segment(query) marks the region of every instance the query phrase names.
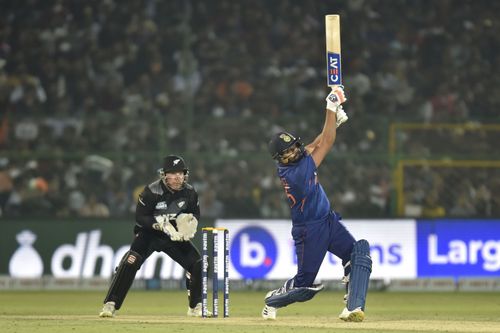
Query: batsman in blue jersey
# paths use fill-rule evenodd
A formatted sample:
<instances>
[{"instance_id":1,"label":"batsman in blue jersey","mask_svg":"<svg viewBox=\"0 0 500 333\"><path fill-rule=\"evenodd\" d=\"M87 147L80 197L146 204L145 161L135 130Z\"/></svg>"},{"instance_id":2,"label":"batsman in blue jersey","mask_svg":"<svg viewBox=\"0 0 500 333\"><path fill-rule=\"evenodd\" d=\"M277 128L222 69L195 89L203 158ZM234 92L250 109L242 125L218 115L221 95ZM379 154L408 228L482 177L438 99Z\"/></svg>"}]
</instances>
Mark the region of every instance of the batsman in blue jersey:
<instances>
[{"instance_id":1,"label":"batsman in blue jersey","mask_svg":"<svg viewBox=\"0 0 500 333\"><path fill-rule=\"evenodd\" d=\"M312 143L304 147L299 138L287 132L280 132L274 135L269 143L269 150L272 156L277 162L277 170L291 208L292 224L292 233L297 259L297 274L286 282L282 287L267 293L262 316L266 319L276 319L277 309L296 302L303 302L312 299L314 295L323 289L323 284L313 284L327 252L331 252L342 260L347 293L344 299L346 306L338 318L347 321L359 322L363 320L366 297L372 264L368 242L364 240L356 241L342 223L340 213L333 211L322 186L318 181L317 170L335 142L336 128L349 119L340 105L346 101L342 86L336 86L327 98L326 116L322 132Z\"/></svg>"}]
</instances>

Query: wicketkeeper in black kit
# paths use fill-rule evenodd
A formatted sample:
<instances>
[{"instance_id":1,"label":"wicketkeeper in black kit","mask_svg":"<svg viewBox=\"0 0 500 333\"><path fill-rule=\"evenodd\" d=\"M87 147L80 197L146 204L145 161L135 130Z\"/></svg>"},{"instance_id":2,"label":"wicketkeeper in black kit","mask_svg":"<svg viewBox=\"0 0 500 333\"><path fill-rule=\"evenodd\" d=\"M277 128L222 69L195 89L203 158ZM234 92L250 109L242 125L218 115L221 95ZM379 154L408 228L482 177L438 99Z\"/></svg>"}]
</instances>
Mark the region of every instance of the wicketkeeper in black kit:
<instances>
[{"instance_id":1,"label":"wicketkeeper in black kit","mask_svg":"<svg viewBox=\"0 0 500 333\"><path fill-rule=\"evenodd\" d=\"M139 196L136 211L136 224L134 228L135 237L128 252L123 257L114 275L101 312L99 317L113 317L116 310L120 308L132 284L136 274L145 260L155 251L166 253L186 270L186 283L188 290L189 307L187 312L187 316L201 317L201 273L202 263L200 253L190 240L196 233L200 211L197 193L193 187L187 183L189 171L182 157L170 154L163 159L163 168L159 170L160 179L146 186Z\"/></svg>"}]
</instances>

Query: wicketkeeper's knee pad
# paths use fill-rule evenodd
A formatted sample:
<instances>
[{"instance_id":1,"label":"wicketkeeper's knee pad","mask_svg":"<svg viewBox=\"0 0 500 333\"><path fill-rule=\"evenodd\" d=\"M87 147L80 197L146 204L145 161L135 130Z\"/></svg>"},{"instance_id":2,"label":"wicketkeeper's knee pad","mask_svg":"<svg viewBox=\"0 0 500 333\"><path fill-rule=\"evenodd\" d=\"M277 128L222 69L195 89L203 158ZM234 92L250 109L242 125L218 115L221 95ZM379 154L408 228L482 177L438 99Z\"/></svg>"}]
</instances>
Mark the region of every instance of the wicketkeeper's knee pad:
<instances>
[{"instance_id":1,"label":"wicketkeeper's knee pad","mask_svg":"<svg viewBox=\"0 0 500 333\"><path fill-rule=\"evenodd\" d=\"M185 277L186 275L186 288L189 289L192 280L197 281L201 281L201 277L202 261L203 260L199 259L190 266L186 272Z\"/></svg>"},{"instance_id":2,"label":"wicketkeeper's knee pad","mask_svg":"<svg viewBox=\"0 0 500 333\"><path fill-rule=\"evenodd\" d=\"M115 308L118 309L120 308L132 284L136 274L140 267L141 267L143 258L140 254L134 251L130 250L123 257L118 266L114 275L107 295L104 302L113 301L115 302Z\"/></svg>"},{"instance_id":3,"label":"wicketkeeper's knee pad","mask_svg":"<svg viewBox=\"0 0 500 333\"><path fill-rule=\"evenodd\" d=\"M349 277L348 292L347 307L350 312L358 307L364 310L365 307L366 297L368 289L369 279L372 269L372 261L370 255L370 250L368 241L364 240L359 240L354 245L351 255L351 262L350 260L351 271Z\"/></svg>"}]
</instances>

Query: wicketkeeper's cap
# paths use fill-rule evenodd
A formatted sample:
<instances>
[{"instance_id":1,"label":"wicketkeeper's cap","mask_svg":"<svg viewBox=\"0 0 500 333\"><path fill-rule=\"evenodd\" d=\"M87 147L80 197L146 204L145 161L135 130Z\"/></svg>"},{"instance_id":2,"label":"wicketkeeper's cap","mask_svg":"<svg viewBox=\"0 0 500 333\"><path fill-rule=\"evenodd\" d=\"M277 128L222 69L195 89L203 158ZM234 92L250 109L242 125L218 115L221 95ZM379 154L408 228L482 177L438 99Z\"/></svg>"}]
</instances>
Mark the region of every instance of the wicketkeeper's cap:
<instances>
[{"instance_id":1,"label":"wicketkeeper's cap","mask_svg":"<svg viewBox=\"0 0 500 333\"><path fill-rule=\"evenodd\" d=\"M179 156L175 155L169 155L163 158L163 172L165 173L182 171L186 174L189 170L183 158Z\"/></svg>"}]
</instances>

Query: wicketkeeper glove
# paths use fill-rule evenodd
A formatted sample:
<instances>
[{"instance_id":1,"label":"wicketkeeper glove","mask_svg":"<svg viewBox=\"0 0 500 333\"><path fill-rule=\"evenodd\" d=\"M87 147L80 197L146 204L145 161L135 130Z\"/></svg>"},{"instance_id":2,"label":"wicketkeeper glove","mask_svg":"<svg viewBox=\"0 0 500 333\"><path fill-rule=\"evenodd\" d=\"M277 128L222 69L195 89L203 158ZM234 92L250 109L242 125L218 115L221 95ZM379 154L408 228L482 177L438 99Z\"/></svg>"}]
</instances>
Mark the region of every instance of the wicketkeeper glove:
<instances>
[{"instance_id":1,"label":"wicketkeeper glove","mask_svg":"<svg viewBox=\"0 0 500 333\"><path fill-rule=\"evenodd\" d=\"M183 213L181 215L180 213L176 219L176 221L178 232L182 235L183 239L183 240L188 241L194 237L197 230L198 222L198 221L194 215L190 213L189 214Z\"/></svg>"},{"instance_id":2,"label":"wicketkeeper glove","mask_svg":"<svg viewBox=\"0 0 500 333\"><path fill-rule=\"evenodd\" d=\"M161 231L168 235L172 241L182 241L184 240L182 234L180 234L170 222L170 218L171 219L173 214L166 214L162 215L159 215L155 217L155 218L157 222L152 225L153 229Z\"/></svg>"},{"instance_id":3,"label":"wicketkeeper glove","mask_svg":"<svg viewBox=\"0 0 500 333\"><path fill-rule=\"evenodd\" d=\"M348 117L343 108L340 104L336 112L336 128L337 128L342 124L348 120Z\"/></svg>"},{"instance_id":4,"label":"wicketkeeper glove","mask_svg":"<svg viewBox=\"0 0 500 333\"><path fill-rule=\"evenodd\" d=\"M333 87L332 86L332 91L327 95L326 100L327 103L326 108L331 111L333 112L337 112L338 107L347 100L347 99L344 92L344 87L341 85Z\"/></svg>"}]
</instances>

